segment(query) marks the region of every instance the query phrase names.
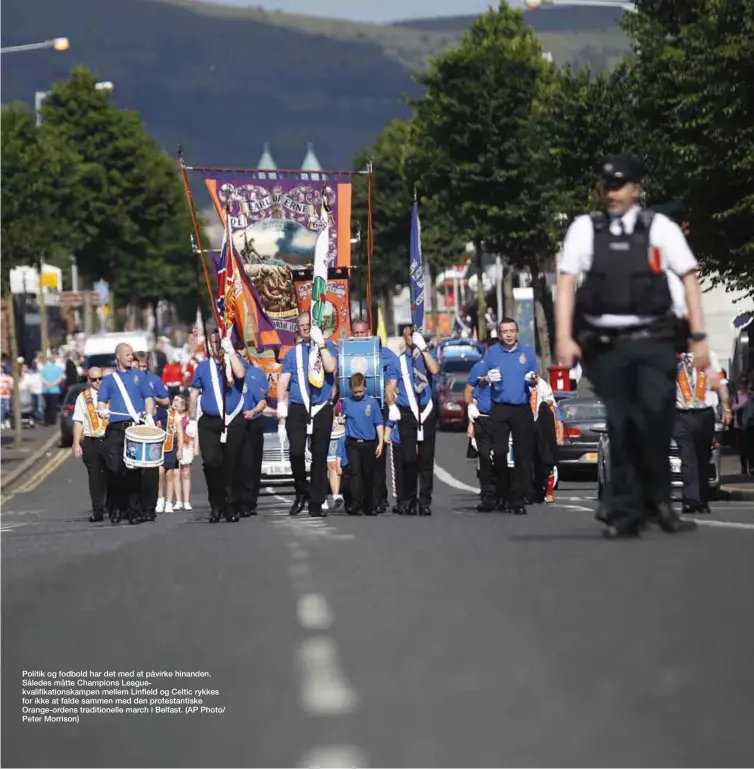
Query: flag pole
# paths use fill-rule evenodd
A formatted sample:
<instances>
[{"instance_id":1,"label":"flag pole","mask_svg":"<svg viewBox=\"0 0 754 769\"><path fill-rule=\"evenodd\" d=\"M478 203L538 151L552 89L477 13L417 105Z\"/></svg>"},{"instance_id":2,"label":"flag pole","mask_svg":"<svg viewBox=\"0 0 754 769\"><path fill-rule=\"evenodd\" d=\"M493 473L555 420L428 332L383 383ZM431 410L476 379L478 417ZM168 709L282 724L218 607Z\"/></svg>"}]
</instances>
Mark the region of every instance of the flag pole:
<instances>
[{"instance_id":1,"label":"flag pole","mask_svg":"<svg viewBox=\"0 0 754 769\"><path fill-rule=\"evenodd\" d=\"M367 165L368 175L368 190L367 209L368 213L367 226L367 276L366 289L367 311L367 320L371 334L374 330L372 323L372 265L374 245L373 238L373 207L374 185L374 178L372 161L370 160Z\"/></svg>"}]
</instances>

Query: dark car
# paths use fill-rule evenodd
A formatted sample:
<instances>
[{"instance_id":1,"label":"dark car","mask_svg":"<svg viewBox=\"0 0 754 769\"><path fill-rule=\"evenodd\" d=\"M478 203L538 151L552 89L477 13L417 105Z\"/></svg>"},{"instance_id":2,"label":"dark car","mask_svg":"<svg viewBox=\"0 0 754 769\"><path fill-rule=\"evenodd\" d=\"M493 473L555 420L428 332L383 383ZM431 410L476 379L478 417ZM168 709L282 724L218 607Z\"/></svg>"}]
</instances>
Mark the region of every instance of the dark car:
<instances>
[{"instance_id":1,"label":"dark car","mask_svg":"<svg viewBox=\"0 0 754 769\"><path fill-rule=\"evenodd\" d=\"M461 377L449 377L441 387L438 397L438 423L441 430L451 427L466 427L466 408L463 397L467 376Z\"/></svg>"},{"instance_id":2,"label":"dark car","mask_svg":"<svg viewBox=\"0 0 754 769\"><path fill-rule=\"evenodd\" d=\"M484 357L483 347L471 340L453 338L442 343L438 349L439 374L433 378L433 398L439 414L439 397L441 390L448 388L452 380L458 378L466 379L473 365Z\"/></svg>"},{"instance_id":3,"label":"dark car","mask_svg":"<svg viewBox=\"0 0 754 769\"><path fill-rule=\"evenodd\" d=\"M576 398L561 399L558 404L563 424L563 445L558 448L558 461L561 471L572 469L590 469L597 475L599 433L593 429L597 426L604 425L606 418L606 412L603 402L596 398Z\"/></svg>"},{"instance_id":4,"label":"dark car","mask_svg":"<svg viewBox=\"0 0 754 769\"><path fill-rule=\"evenodd\" d=\"M66 391L61 410L60 419L60 443L61 447L71 447L73 443L73 415L76 400L78 396L87 386L87 384L75 384Z\"/></svg>"}]
</instances>

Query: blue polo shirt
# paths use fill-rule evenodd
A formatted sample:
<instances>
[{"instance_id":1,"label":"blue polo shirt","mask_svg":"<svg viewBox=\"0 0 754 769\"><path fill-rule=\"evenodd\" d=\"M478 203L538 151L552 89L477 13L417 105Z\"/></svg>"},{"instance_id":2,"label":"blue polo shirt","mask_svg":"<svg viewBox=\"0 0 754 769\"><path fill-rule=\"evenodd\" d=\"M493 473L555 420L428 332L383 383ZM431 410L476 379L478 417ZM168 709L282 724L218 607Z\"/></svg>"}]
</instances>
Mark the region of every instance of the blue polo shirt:
<instances>
[{"instance_id":1,"label":"blue polo shirt","mask_svg":"<svg viewBox=\"0 0 754 769\"><path fill-rule=\"evenodd\" d=\"M326 372L323 386L319 388L312 388L308 380L309 344L300 344L303 350L302 361L305 384L310 394L311 405L315 406L326 402L332 398L337 372L330 374ZM286 354L283 361L281 374L291 374L289 386L289 403L294 404L304 404L299 383L297 367L296 347L292 347ZM338 356L336 346L331 342L325 342L326 347L336 360Z\"/></svg>"},{"instance_id":2,"label":"blue polo shirt","mask_svg":"<svg viewBox=\"0 0 754 769\"><path fill-rule=\"evenodd\" d=\"M385 428L390 428L392 432L390 437L391 443L399 445L401 444L399 429L399 422L387 420L385 424Z\"/></svg>"},{"instance_id":3,"label":"blue polo shirt","mask_svg":"<svg viewBox=\"0 0 754 769\"><path fill-rule=\"evenodd\" d=\"M222 398L226 397L225 411L226 415L235 411L243 397L243 393L245 378L238 379L234 378L232 386L228 387L225 378L223 367L213 360L202 360L195 370L191 387L201 391L201 408L203 414L213 417L221 417L223 412ZM218 404L211 378L210 366L214 366L217 373L221 400ZM244 367L248 366L244 361ZM227 388L227 396L224 394Z\"/></svg>"},{"instance_id":4,"label":"blue polo shirt","mask_svg":"<svg viewBox=\"0 0 754 769\"><path fill-rule=\"evenodd\" d=\"M376 426L383 424L381 407L373 396L366 395L360 400L349 398L343 399L343 414L346 419L346 438L350 438L362 440L374 440L377 436Z\"/></svg>"},{"instance_id":5,"label":"blue polo shirt","mask_svg":"<svg viewBox=\"0 0 754 769\"><path fill-rule=\"evenodd\" d=\"M538 368L535 351L527 345L518 344L511 350L506 350L500 342L488 349L484 361L488 371L495 368L499 369L502 375L502 381L491 385L493 403L503 403L513 405L521 405L529 402L529 388L524 377L531 372L538 372Z\"/></svg>"},{"instance_id":6,"label":"blue polo shirt","mask_svg":"<svg viewBox=\"0 0 754 769\"><path fill-rule=\"evenodd\" d=\"M401 358L406 359L409 379L412 382L414 378L414 361L412 355L406 350L399 356L395 356L395 360L392 361L386 374L386 383L390 381L397 381L397 406L409 409L410 405L407 396L400 363ZM428 384L420 394L416 398L418 406L421 409L427 405L431 399L432 393L432 376L427 370L426 375L428 380Z\"/></svg>"},{"instance_id":7,"label":"blue polo shirt","mask_svg":"<svg viewBox=\"0 0 754 769\"><path fill-rule=\"evenodd\" d=\"M150 391L151 398L168 398L169 394L161 378L153 372L141 372L145 374ZM154 421L160 423L164 427L167 423L167 409L158 405L155 401Z\"/></svg>"},{"instance_id":8,"label":"blue polo shirt","mask_svg":"<svg viewBox=\"0 0 754 769\"><path fill-rule=\"evenodd\" d=\"M148 380L144 373L136 369L131 369L117 372L137 414L145 411L145 399L152 396L152 391L149 385ZM114 378L114 374L108 374L103 379L98 395L98 403L109 403L110 412L119 412L111 414L110 423L117 423L131 421L131 416L122 416L129 413L119 387Z\"/></svg>"},{"instance_id":9,"label":"blue polo shirt","mask_svg":"<svg viewBox=\"0 0 754 769\"><path fill-rule=\"evenodd\" d=\"M253 365L249 365L246 370L244 390L244 411L248 411L254 409L260 401L266 399L268 388L267 378L263 371ZM263 416L261 411L252 418L257 419Z\"/></svg>"},{"instance_id":10,"label":"blue polo shirt","mask_svg":"<svg viewBox=\"0 0 754 769\"><path fill-rule=\"evenodd\" d=\"M480 360L472 366L467 379L467 384L474 386L474 398L476 399L478 408L481 414L489 414L491 410L491 386L488 384L480 384L479 379L486 376L488 370L484 360Z\"/></svg>"},{"instance_id":11,"label":"blue polo shirt","mask_svg":"<svg viewBox=\"0 0 754 769\"><path fill-rule=\"evenodd\" d=\"M336 452L335 456L341 459L341 467L344 468L348 466L348 458L346 449L345 444L346 438L345 434L338 439L337 443Z\"/></svg>"}]
</instances>

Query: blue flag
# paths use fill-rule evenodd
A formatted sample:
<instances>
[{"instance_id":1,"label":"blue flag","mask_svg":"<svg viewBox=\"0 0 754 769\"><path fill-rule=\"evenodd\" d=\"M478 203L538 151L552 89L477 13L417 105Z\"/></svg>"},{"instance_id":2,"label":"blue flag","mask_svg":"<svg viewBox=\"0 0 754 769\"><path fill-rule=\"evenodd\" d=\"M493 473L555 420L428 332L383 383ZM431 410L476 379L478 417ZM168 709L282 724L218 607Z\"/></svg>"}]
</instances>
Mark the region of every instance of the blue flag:
<instances>
[{"instance_id":1,"label":"blue flag","mask_svg":"<svg viewBox=\"0 0 754 769\"><path fill-rule=\"evenodd\" d=\"M410 252L409 279L411 310L412 322L416 330L424 331L424 316L425 312L424 299L424 268L421 245L421 228L417 201L412 206L411 219Z\"/></svg>"}]
</instances>

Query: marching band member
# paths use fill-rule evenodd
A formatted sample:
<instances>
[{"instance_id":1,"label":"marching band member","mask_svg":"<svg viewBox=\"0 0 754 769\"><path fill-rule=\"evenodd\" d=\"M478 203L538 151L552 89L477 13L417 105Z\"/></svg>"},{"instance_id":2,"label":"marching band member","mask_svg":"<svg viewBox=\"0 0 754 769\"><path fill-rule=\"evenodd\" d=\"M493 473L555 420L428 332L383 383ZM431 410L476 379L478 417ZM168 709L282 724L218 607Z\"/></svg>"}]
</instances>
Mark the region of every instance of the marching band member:
<instances>
[{"instance_id":1,"label":"marching band member","mask_svg":"<svg viewBox=\"0 0 754 769\"><path fill-rule=\"evenodd\" d=\"M79 394L75 403L73 417L73 438L72 453L75 459L83 459L88 474L90 495L93 513L89 520L91 522L103 522L107 492L107 471L105 461L104 441L108 420L100 417L97 412L98 396L104 376L100 367L91 367L87 373L88 387Z\"/></svg>"},{"instance_id":2,"label":"marching band member","mask_svg":"<svg viewBox=\"0 0 754 769\"><path fill-rule=\"evenodd\" d=\"M683 513L710 513L709 503L709 481L708 470L712 449L716 417L715 407L718 395L723 406L723 421L727 426L732 420L727 382L722 375L717 357L714 352L709 351L710 365L707 370L699 370L694 364L694 354L682 354L678 356L676 383L676 417L673 433L680 454L683 489Z\"/></svg>"},{"instance_id":3,"label":"marching band member","mask_svg":"<svg viewBox=\"0 0 754 769\"><path fill-rule=\"evenodd\" d=\"M333 399L337 366L337 350L332 342L325 343L321 330L311 326L310 314L306 312L299 315L297 323L300 340L285 355L277 387L279 431L283 440L287 437L289 443L291 468L294 476L296 496L288 514L297 516L308 502L309 515L313 517L325 517L322 507L327 495L327 458L333 418ZM325 374L322 388L312 388L308 380L308 369L311 340L319 347ZM307 436L311 438L311 483L306 478L305 455Z\"/></svg>"},{"instance_id":4,"label":"marching band member","mask_svg":"<svg viewBox=\"0 0 754 769\"><path fill-rule=\"evenodd\" d=\"M146 412L145 423L154 427L154 402L151 389L146 378L137 368L133 368L134 353L130 345L121 342L116 348L116 370L104 377L98 395L97 411L101 419L109 420L105 434L104 447L105 461L108 472L108 498L112 504L111 515L116 523L125 515L131 524L141 521L140 504L141 470L127 468L124 459L125 432L127 428L141 422L140 413Z\"/></svg>"},{"instance_id":5,"label":"marching band member","mask_svg":"<svg viewBox=\"0 0 754 769\"><path fill-rule=\"evenodd\" d=\"M502 318L498 327L499 342L488 348L484 361L487 369L486 376L491 385L491 416L495 457L507 457L509 449L509 439L512 433L515 456L515 463L512 475L513 482L508 490L507 461L496 462L495 469L501 500L507 499L515 514L526 515L526 499L531 483L535 442L534 421L529 405L529 387L537 381L538 369L536 355L532 348L518 343L519 327L513 318Z\"/></svg>"},{"instance_id":6,"label":"marching band member","mask_svg":"<svg viewBox=\"0 0 754 769\"><path fill-rule=\"evenodd\" d=\"M386 480L387 460L388 451L383 451L376 461L375 470L375 487L374 496L375 512L384 514L388 505L388 493ZM398 367L398 359L394 352L387 347L383 346L381 352L383 376L386 381L388 369L393 366ZM351 332L353 338L364 338L370 336L368 321L360 320L352 321ZM389 407L387 403L383 402L382 411L383 421L387 420Z\"/></svg>"},{"instance_id":7,"label":"marching band member","mask_svg":"<svg viewBox=\"0 0 754 769\"><path fill-rule=\"evenodd\" d=\"M245 433L245 422L241 413L244 407L243 391L246 372L246 366L235 350L229 336L224 337L221 344L218 329L213 329L208 335L210 358L203 361L196 367L190 391L189 421L185 433L191 438L198 436L211 511L210 523L218 522L222 514L228 522L236 522L240 519L236 508L241 504L241 481L239 471ZM228 385L225 380L226 372L222 364L221 353L230 361L233 381ZM197 424L197 406L201 396L202 415ZM228 499L229 488L233 498Z\"/></svg>"},{"instance_id":8,"label":"marching band member","mask_svg":"<svg viewBox=\"0 0 754 769\"><path fill-rule=\"evenodd\" d=\"M264 372L252 363L247 366L245 377L243 417L245 421L245 432L242 464L243 472L244 498L241 517L257 515L257 505L261 479L264 444L263 422L261 418L267 405L266 397L268 390L267 378Z\"/></svg>"},{"instance_id":9,"label":"marching band member","mask_svg":"<svg viewBox=\"0 0 754 769\"><path fill-rule=\"evenodd\" d=\"M191 511L192 507L190 502L191 494L191 467L194 457L199 454L199 447L198 434L191 437L186 434L186 430L189 420L188 404L185 396L177 396L173 402L181 424L181 433L183 442L181 454L178 458L180 474L176 479L176 483L180 483L181 495L184 510Z\"/></svg>"},{"instance_id":10,"label":"marching band member","mask_svg":"<svg viewBox=\"0 0 754 769\"><path fill-rule=\"evenodd\" d=\"M439 365L428 349L422 334L409 325L404 331L405 350L398 359L398 365L390 365L386 378L385 387L390 421L400 422L401 450L404 486L407 504L406 514L431 516L435 443L437 420L433 410L431 378L439 373ZM419 489L417 500L417 480Z\"/></svg>"},{"instance_id":11,"label":"marching band member","mask_svg":"<svg viewBox=\"0 0 754 769\"><path fill-rule=\"evenodd\" d=\"M177 466L182 456L184 439L181 415L178 411L179 404L185 409L185 399L180 395L176 395L167 413L165 430L166 434L164 445L163 465L160 469L160 484L164 483L165 491L165 499L158 498L157 505L157 512L171 513L182 509L180 472ZM173 501L174 495L176 500L174 506Z\"/></svg>"},{"instance_id":12,"label":"marching band member","mask_svg":"<svg viewBox=\"0 0 754 769\"><path fill-rule=\"evenodd\" d=\"M163 429L167 420L167 408L170 404L169 394L161 378L150 370L149 357L146 352L136 351L133 365L139 369L145 377L156 406L154 417L155 425ZM159 468L143 468L141 474L141 483L142 487L141 498L142 511L144 516L153 520L156 516L159 494L159 485L160 475Z\"/></svg>"}]
</instances>

